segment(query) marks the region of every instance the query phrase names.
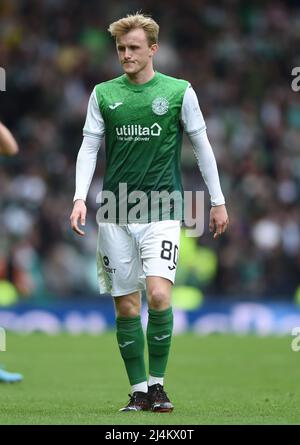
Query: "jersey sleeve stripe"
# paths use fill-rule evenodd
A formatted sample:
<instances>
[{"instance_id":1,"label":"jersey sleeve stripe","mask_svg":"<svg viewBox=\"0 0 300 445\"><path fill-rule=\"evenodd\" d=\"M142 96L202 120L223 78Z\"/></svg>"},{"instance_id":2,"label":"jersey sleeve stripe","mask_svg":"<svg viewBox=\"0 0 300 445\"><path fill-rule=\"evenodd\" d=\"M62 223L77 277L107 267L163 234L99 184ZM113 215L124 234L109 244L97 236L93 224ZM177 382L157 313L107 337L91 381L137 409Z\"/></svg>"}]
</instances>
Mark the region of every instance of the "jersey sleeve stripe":
<instances>
[{"instance_id":1,"label":"jersey sleeve stripe","mask_svg":"<svg viewBox=\"0 0 300 445\"><path fill-rule=\"evenodd\" d=\"M83 130L83 136L89 136L99 139L103 137L105 133L106 132L100 133L102 134L95 133L85 130Z\"/></svg>"},{"instance_id":2,"label":"jersey sleeve stripe","mask_svg":"<svg viewBox=\"0 0 300 445\"><path fill-rule=\"evenodd\" d=\"M198 129L188 132L186 132L187 135L192 136L197 135L203 133L206 129L206 125L204 125Z\"/></svg>"}]
</instances>

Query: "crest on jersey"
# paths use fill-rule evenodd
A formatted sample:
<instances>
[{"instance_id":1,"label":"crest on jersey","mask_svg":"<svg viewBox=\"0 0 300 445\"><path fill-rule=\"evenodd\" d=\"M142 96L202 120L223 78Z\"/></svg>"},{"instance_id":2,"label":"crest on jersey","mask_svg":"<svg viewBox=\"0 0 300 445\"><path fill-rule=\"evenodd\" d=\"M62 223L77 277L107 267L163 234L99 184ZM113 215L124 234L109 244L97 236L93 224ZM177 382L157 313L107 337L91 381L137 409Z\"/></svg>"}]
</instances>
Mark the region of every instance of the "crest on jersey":
<instances>
[{"instance_id":1,"label":"crest on jersey","mask_svg":"<svg viewBox=\"0 0 300 445\"><path fill-rule=\"evenodd\" d=\"M155 114L159 115L163 115L166 114L169 108L169 103L167 99L162 97L161 97L154 99L152 103L152 110Z\"/></svg>"}]
</instances>

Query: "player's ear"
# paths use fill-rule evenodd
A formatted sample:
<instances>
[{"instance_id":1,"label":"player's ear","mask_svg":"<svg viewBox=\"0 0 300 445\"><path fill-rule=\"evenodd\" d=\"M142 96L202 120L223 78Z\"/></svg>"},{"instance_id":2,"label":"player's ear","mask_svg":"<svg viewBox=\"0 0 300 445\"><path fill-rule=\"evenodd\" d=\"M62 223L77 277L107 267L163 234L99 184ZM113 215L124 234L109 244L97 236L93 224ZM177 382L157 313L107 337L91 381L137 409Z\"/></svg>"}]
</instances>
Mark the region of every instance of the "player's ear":
<instances>
[{"instance_id":1,"label":"player's ear","mask_svg":"<svg viewBox=\"0 0 300 445\"><path fill-rule=\"evenodd\" d=\"M158 50L159 49L159 45L157 44L152 44L150 47L150 52L151 56L155 55L155 54Z\"/></svg>"}]
</instances>

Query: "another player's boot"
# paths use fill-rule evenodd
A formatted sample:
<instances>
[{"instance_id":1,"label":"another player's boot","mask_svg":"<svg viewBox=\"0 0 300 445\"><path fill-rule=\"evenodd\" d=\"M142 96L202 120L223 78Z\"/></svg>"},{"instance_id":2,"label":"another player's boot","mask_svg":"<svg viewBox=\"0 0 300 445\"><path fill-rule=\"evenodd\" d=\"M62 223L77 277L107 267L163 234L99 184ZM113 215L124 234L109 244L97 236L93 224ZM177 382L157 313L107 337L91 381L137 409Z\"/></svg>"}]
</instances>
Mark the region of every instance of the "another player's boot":
<instances>
[{"instance_id":1,"label":"another player's boot","mask_svg":"<svg viewBox=\"0 0 300 445\"><path fill-rule=\"evenodd\" d=\"M21 374L17 373L13 373L3 370L0 364L0 383L14 383L19 382L23 380L23 376Z\"/></svg>"},{"instance_id":2,"label":"another player's boot","mask_svg":"<svg viewBox=\"0 0 300 445\"><path fill-rule=\"evenodd\" d=\"M151 411L156 412L169 412L173 411L174 407L163 388L163 386L159 384L155 384L148 387L148 398L150 406Z\"/></svg>"},{"instance_id":3,"label":"another player's boot","mask_svg":"<svg viewBox=\"0 0 300 445\"><path fill-rule=\"evenodd\" d=\"M148 395L147 393L136 391L138 392L135 392L131 395L129 394L130 399L127 405L119 410L120 412L137 411L148 411L150 408L148 399Z\"/></svg>"}]
</instances>

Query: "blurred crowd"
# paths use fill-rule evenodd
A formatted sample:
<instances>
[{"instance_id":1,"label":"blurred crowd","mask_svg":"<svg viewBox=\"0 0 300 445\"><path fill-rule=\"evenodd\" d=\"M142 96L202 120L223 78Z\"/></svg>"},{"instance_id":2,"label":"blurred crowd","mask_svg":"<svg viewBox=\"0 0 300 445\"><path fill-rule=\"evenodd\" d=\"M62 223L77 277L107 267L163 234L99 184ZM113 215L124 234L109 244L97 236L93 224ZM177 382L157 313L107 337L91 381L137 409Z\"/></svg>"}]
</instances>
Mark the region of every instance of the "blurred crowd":
<instances>
[{"instance_id":1,"label":"blurred crowd","mask_svg":"<svg viewBox=\"0 0 300 445\"><path fill-rule=\"evenodd\" d=\"M121 75L114 44L106 29L111 22L129 13L140 11L151 14L160 25L160 48L155 65L156 69L169 75L189 80L197 93L217 162L231 224L227 234L215 242L208 230L209 197L187 139L185 139L182 160L184 190L206 190L206 218L204 236L192 241L196 252L193 263L181 260L186 274L179 273L180 282L200 287L206 295L233 298L284 298L292 300L300 282L300 95L291 88L293 67L300 66L300 5L298 1L251 1L226 0L215 2L204 0L127 1L71 0L0 0L0 66L6 69L6 92L0 92L0 119L12 130L20 146L20 154L14 158L0 158L0 280L12 281L23 299L49 299L54 296L68 297L97 295L95 250L97 234L95 215L97 209L96 196L101 188L105 162L104 149L100 150L97 167L88 198L88 218L85 238L78 238L70 229L69 220L74 192L76 156L80 145L88 100L94 84ZM182 255L188 255L188 250L184 249Z\"/></svg>"}]
</instances>

